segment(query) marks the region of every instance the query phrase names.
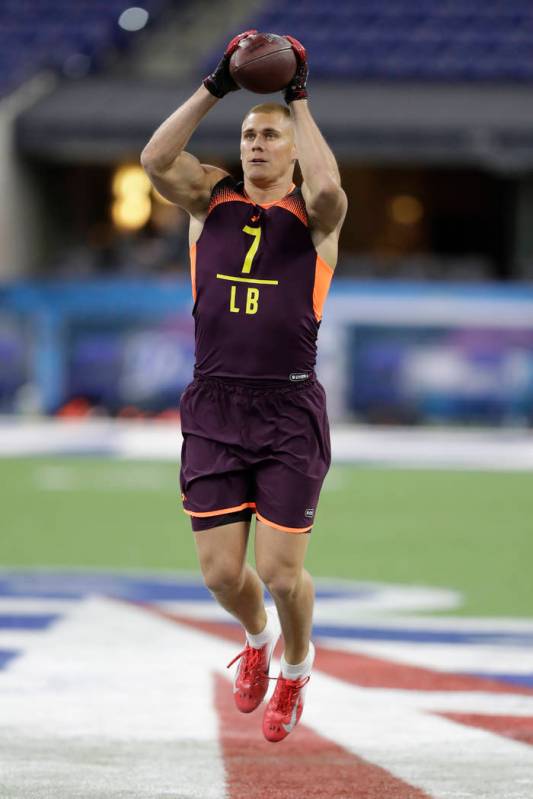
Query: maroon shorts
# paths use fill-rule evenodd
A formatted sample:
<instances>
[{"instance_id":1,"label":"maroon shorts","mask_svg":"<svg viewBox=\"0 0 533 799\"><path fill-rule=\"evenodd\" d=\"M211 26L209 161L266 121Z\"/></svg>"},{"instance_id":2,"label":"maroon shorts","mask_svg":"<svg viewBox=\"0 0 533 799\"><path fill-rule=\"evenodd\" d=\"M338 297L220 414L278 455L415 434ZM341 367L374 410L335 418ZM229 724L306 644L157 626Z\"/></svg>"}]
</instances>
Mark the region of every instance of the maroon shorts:
<instances>
[{"instance_id":1,"label":"maroon shorts","mask_svg":"<svg viewBox=\"0 0 533 799\"><path fill-rule=\"evenodd\" d=\"M182 395L180 405L183 440L180 479L184 511L194 518L201 519L249 509L263 522L279 530L291 533L306 533L312 528L322 484L331 461L329 428L324 388L316 379L310 378L305 383L285 384L262 384L215 378L195 378Z\"/></svg>"}]
</instances>

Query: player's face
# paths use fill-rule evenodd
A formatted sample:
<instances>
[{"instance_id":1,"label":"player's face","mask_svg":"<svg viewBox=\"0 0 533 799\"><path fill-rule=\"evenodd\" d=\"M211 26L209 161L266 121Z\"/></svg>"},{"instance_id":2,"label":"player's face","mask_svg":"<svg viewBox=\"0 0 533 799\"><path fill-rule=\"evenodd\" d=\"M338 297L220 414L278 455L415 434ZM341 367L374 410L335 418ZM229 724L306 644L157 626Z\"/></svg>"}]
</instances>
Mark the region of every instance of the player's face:
<instances>
[{"instance_id":1,"label":"player's face","mask_svg":"<svg viewBox=\"0 0 533 799\"><path fill-rule=\"evenodd\" d=\"M275 113L253 113L248 115L243 122L241 137L241 159L244 173L252 182L267 183L273 182L292 171L296 157L296 153L293 130L291 121L282 114Z\"/></svg>"}]
</instances>

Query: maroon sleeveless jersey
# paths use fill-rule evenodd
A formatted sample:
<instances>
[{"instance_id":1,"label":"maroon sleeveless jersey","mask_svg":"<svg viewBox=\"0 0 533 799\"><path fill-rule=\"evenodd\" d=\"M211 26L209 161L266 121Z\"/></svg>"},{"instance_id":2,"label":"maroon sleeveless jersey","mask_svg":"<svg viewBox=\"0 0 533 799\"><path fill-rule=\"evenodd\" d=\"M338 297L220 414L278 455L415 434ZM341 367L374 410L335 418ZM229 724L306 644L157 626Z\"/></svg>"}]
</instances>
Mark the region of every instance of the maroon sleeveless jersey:
<instances>
[{"instance_id":1,"label":"maroon sleeveless jersey","mask_svg":"<svg viewBox=\"0 0 533 799\"><path fill-rule=\"evenodd\" d=\"M196 356L195 375L204 376L301 381L312 373L316 362L316 341L324 303L334 271L318 256L311 239L305 205L300 189L293 186L289 194L279 201L265 205L254 204L247 196L242 185L229 176L215 184L203 229L198 241L191 248L191 274L194 305Z\"/></svg>"}]
</instances>

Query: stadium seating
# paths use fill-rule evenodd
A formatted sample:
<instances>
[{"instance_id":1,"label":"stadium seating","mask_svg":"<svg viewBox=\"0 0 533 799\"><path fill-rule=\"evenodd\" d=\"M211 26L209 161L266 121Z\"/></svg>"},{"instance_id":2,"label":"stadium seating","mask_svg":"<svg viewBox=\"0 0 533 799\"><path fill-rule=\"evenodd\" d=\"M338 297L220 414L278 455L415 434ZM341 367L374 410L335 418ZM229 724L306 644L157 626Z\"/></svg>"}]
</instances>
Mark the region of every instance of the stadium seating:
<instances>
[{"instance_id":1,"label":"stadium seating","mask_svg":"<svg viewBox=\"0 0 533 799\"><path fill-rule=\"evenodd\" d=\"M126 48L132 37L117 24L120 14L129 5L123 0L20 0L2 0L0 7L0 96L4 95L43 68L50 68L71 76L78 76L94 70L101 64L104 57L112 48ZM166 4L169 0L143 0L143 5L153 18Z\"/></svg>"},{"instance_id":2,"label":"stadium seating","mask_svg":"<svg viewBox=\"0 0 533 799\"><path fill-rule=\"evenodd\" d=\"M263 13L247 21L257 29L279 33L290 33L303 41L309 51L313 77L328 79L412 79L416 80L477 81L533 80L533 0L378 0L337 0L332 7L320 0L269 0Z\"/></svg>"},{"instance_id":3,"label":"stadium seating","mask_svg":"<svg viewBox=\"0 0 533 799\"><path fill-rule=\"evenodd\" d=\"M325 5L322 0L268 0L263 11L241 24L278 32L289 32L302 40L310 53L313 76L326 79L383 79L532 81L533 77L533 2L529 0L415 0L338 0L333 7ZM3 0L0 5L0 97L42 68L52 68L73 76L84 74L100 66L111 48L126 48L132 37L117 25L118 17L128 4L123 0ZM144 0L143 5L153 17L173 0ZM210 67L220 50L220 44L209 60Z\"/></svg>"}]
</instances>

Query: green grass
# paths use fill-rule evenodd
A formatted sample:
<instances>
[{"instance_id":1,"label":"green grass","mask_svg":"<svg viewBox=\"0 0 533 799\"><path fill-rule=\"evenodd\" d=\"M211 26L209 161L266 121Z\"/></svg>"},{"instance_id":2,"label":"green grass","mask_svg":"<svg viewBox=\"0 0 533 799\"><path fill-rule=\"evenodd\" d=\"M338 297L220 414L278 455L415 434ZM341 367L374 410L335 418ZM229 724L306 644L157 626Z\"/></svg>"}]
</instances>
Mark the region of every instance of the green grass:
<instances>
[{"instance_id":1,"label":"green grass","mask_svg":"<svg viewBox=\"0 0 533 799\"><path fill-rule=\"evenodd\" d=\"M385 581L454 588L464 592L465 602L461 614L533 616L533 477L529 474L371 469L340 465L331 470L323 495L307 558L307 567L316 576ZM172 464L128 462L81 458L0 460L0 564L198 570L189 519L181 512L177 491L177 466Z\"/></svg>"}]
</instances>

